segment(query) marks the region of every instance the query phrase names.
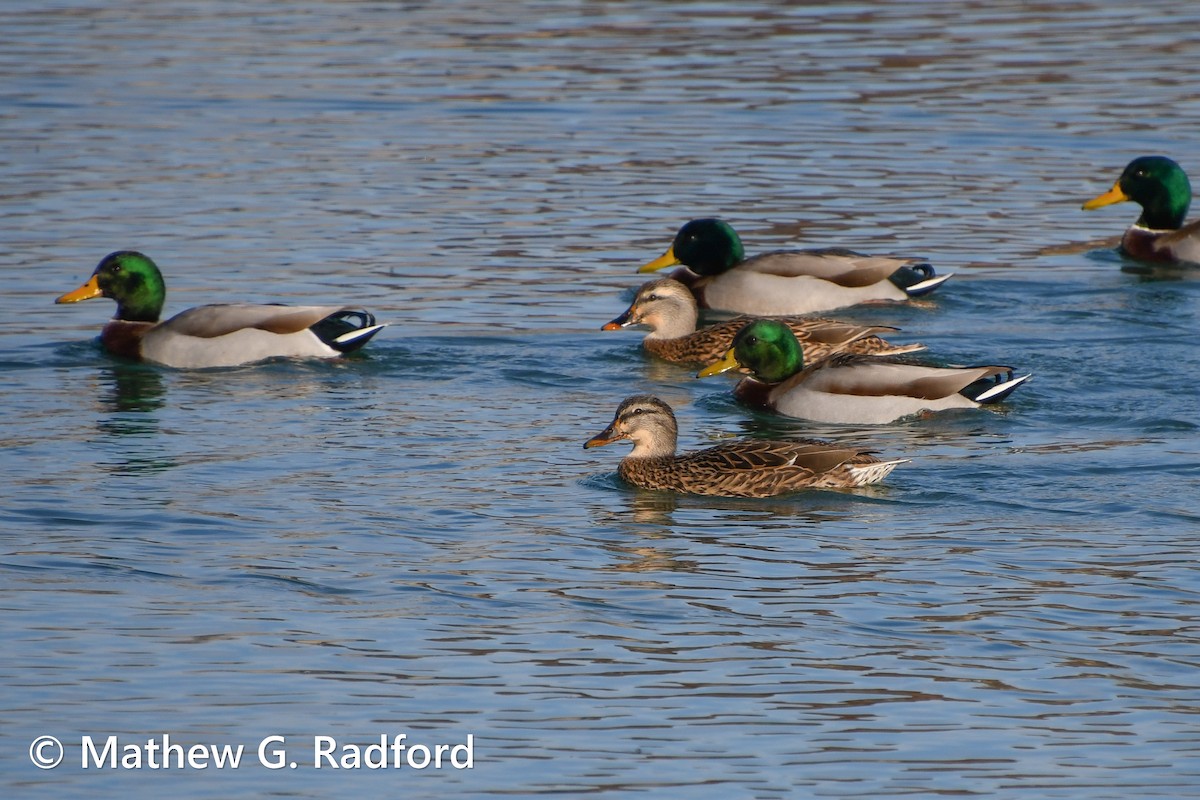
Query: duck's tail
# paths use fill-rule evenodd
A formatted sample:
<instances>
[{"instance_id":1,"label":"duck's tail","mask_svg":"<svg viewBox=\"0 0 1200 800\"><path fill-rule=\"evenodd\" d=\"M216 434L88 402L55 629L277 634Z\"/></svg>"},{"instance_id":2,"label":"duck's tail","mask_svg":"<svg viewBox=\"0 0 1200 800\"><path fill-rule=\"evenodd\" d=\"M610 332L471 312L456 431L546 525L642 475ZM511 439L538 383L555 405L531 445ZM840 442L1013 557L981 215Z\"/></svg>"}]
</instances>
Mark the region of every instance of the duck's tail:
<instances>
[{"instance_id":1,"label":"duck's tail","mask_svg":"<svg viewBox=\"0 0 1200 800\"><path fill-rule=\"evenodd\" d=\"M870 352L871 355L880 356L894 356L908 354L927 350L927 346L923 344L919 343L900 345L895 345L888 342L887 347Z\"/></svg>"},{"instance_id":2,"label":"duck's tail","mask_svg":"<svg viewBox=\"0 0 1200 800\"><path fill-rule=\"evenodd\" d=\"M330 347L342 353L354 352L365 345L387 323L377 324L374 316L365 310L357 309L343 309L328 316L311 326L310 330L323 342Z\"/></svg>"},{"instance_id":3,"label":"duck's tail","mask_svg":"<svg viewBox=\"0 0 1200 800\"><path fill-rule=\"evenodd\" d=\"M855 485L860 486L878 483L888 476L898 464L908 463L911 459L895 459L897 460L875 462L863 465L851 466L847 469L855 480Z\"/></svg>"},{"instance_id":4,"label":"duck's tail","mask_svg":"<svg viewBox=\"0 0 1200 800\"><path fill-rule=\"evenodd\" d=\"M1021 385L1032 377L1031 373L1016 378L1010 368L1009 371L975 381L960 391L962 395L980 404L987 404L999 402L1006 398Z\"/></svg>"},{"instance_id":5,"label":"duck's tail","mask_svg":"<svg viewBox=\"0 0 1200 800\"><path fill-rule=\"evenodd\" d=\"M932 266L927 263L912 263L897 270L888 278L892 283L904 291L910 297L918 297L931 293L952 276L952 274L938 276Z\"/></svg>"}]
</instances>

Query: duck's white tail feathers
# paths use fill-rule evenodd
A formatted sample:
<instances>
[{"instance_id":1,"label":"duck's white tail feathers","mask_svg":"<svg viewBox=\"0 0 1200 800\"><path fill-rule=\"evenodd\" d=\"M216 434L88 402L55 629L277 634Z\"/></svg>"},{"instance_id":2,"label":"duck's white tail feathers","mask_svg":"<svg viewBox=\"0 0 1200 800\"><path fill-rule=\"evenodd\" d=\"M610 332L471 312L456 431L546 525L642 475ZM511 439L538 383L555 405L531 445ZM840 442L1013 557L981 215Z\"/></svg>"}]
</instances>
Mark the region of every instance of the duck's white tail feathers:
<instances>
[{"instance_id":1,"label":"duck's white tail feathers","mask_svg":"<svg viewBox=\"0 0 1200 800\"><path fill-rule=\"evenodd\" d=\"M905 287L904 290L909 297L918 297L923 296L932 292L953 276L953 272L943 275L934 276Z\"/></svg>"},{"instance_id":2,"label":"duck's white tail feathers","mask_svg":"<svg viewBox=\"0 0 1200 800\"><path fill-rule=\"evenodd\" d=\"M1032 377L1031 373L999 382L972 398L980 404L986 404L998 402L1006 398L1017 388Z\"/></svg>"},{"instance_id":3,"label":"duck's white tail feathers","mask_svg":"<svg viewBox=\"0 0 1200 800\"><path fill-rule=\"evenodd\" d=\"M878 483L888 476L899 464L910 462L910 459L896 459L896 460L877 462L859 466L850 466L849 471L856 481L855 485L860 486Z\"/></svg>"},{"instance_id":4,"label":"duck's white tail feathers","mask_svg":"<svg viewBox=\"0 0 1200 800\"><path fill-rule=\"evenodd\" d=\"M879 356L889 356L900 355L923 351L927 350L927 346L920 343L903 345L890 345L888 349L880 351L873 354Z\"/></svg>"},{"instance_id":5,"label":"duck's white tail feathers","mask_svg":"<svg viewBox=\"0 0 1200 800\"><path fill-rule=\"evenodd\" d=\"M387 326L386 322L364 328L353 330L339 336L335 337L336 347L344 352L349 352L362 346L381 329Z\"/></svg>"}]
</instances>

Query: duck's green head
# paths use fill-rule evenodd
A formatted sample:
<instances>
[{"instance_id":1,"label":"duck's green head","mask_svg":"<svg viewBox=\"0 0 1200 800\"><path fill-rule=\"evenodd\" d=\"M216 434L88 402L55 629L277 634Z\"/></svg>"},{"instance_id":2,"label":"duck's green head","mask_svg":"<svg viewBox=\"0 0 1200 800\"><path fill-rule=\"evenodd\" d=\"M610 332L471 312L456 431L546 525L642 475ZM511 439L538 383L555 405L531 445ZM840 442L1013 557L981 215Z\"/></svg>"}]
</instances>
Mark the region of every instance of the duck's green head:
<instances>
[{"instance_id":1,"label":"duck's green head","mask_svg":"<svg viewBox=\"0 0 1200 800\"><path fill-rule=\"evenodd\" d=\"M698 377L707 377L740 367L749 371L754 378L765 383L780 383L800 371L804 367L802 350L792 331L786 324L770 319L758 319L749 323L738 332L724 358L701 371Z\"/></svg>"},{"instance_id":2,"label":"duck's green head","mask_svg":"<svg viewBox=\"0 0 1200 800\"><path fill-rule=\"evenodd\" d=\"M1128 200L1138 203L1144 209L1136 224L1155 230L1173 230L1182 227L1190 204L1191 196L1190 184L1186 174L1176 161L1162 156L1144 156L1130 162L1114 185L1111 190L1085 203L1082 208L1089 210Z\"/></svg>"},{"instance_id":3,"label":"duck's green head","mask_svg":"<svg viewBox=\"0 0 1200 800\"><path fill-rule=\"evenodd\" d=\"M714 276L727 271L743 261L745 257L744 249L740 238L732 226L720 219L706 218L693 220L682 226L676 235L672 245L665 254L641 267L638 272L652 272L672 265L683 264L699 275Z\"/></svg>"},{"instance_id":4,"label":"duck's green head","mask_svg":"<svg viewBox=\"0 0 1200 800\"><path fill-rule=\"evenodd\" d=\"M142 253L134 251L117 251L106 256L95 269L91 277L82 287L56 298L56 303L73 303L102 296L114 299L118 305L116 318L121 320L155 322L159 319L165 300L165 286L161 273L153 261Z\"/></svg>"}]
</instances>

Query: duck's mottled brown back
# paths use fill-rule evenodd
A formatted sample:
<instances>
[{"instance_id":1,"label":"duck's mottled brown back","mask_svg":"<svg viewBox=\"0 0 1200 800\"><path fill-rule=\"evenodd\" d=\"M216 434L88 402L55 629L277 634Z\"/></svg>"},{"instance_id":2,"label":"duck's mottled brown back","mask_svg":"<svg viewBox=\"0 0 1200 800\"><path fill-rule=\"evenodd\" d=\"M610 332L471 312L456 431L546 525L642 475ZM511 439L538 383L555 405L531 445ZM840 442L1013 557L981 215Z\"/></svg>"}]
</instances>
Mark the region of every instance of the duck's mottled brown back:
<instances>
[{"instance_id":1,"label":"duck's mottled brown back","mask_svg":"<svg viewBox=\"0 0 1200 800\"><path fill-rule=\"evenodd\" d=\"M621 461L617 474L626 481L641 488L695 494L740 497L766 497L812 488L851 488L881 481L903 460L882 461L865 450L837 446L817 440L780 441L748 439L729 442L680 456L675 455L676 424L673 412L667 404L652 396L640 395L628 398L620 405L612 423L600 434L586 442L584 448L606 445L625 438L634 441L635 449Z\"/></svg>"}]
</instances>

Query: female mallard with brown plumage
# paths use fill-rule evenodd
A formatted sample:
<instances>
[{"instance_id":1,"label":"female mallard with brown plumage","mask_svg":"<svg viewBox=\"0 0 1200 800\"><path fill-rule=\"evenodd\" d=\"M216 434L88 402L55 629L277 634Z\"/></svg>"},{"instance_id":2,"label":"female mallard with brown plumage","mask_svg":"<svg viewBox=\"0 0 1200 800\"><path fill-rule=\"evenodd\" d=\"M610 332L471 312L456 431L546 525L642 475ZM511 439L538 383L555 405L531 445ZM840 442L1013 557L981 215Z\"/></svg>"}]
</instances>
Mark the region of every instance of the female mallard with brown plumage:
<instances>
[{"instance_id":1,"label":"female mallard with brown plumage","mask_svg":"<svg viewBox=\"0 0 1200 800\"><path fill-rule=\"evenodd\" d=\"M817 313L862 303L885 300L904 300L930 293L951 276L937 276L931 266L920 259L865 255L841 248L776 251L746 259L741 239L729 223L719 219L695 219L682 226L664 255L642 266L639 272L650 272L678 264L688 267L671 275L691 289L700 307L761 316Z\"/></svg>"},{"instance_id":2,"label":"female mallard with brown plumage","mask_svg":"<svg viewBox=\"0 0 1200 800\"><path fill-rule=\"evenodd\" d=\"M771 410L789 416L824 423L881 424L919 413L980 406L1001 401L1031 376L1014 377L1010 366L936 367L840 353L814 365L805 366L802 349L787 327L772 320L762 319L751 322L735 336L733 346L723 359L699 372L702 378L740 367L750 374L734 387L735 398L748 405Z\"/></svg>"},{"instance_id":3,"label":"female mallard with brown plumage","mask_svg":"<svg viewBox=\"0 0 1200 800\"><path fill-rule=\"evenodd\" d=\"M658 357L676 363L709 363L721 357L732 345L733 336L752 319L742 316L696 330L699 311L693 296L686 286L669 277L644 283L639 289L633 302L624 313L603 326L602 330L616 330L635 325L644 325L650 329L643 341L644 350ZM892 345L879 335L899 330L889 326L861 326L825 319L793 316L777 318L789 327L803 346L806 357L814 363L836 352L850 352L871 355L895 355L925 350L922 344Z\"/></svg>"},{"instance_id":4,"label":"female mallard with brown plumage","mask_svg":"<svg viewBox=\"0 0 1200 800\"><path fill-rule=\"evenodd\" d=\"M1187 175L1175 160L1162 156L1143 156L1130 162L1110 190L1083 204L1083 209L1090 210L1125 201L1133 201L1141 206L1142 212L1136 222L1126 230L1122 237L1120 249L1130 257L1147 262L1200 264L1200 220L1184 225L1192 194Z\"/></svg>"},{"instance_id":5,"label":"female mallard with brown plumage","mask_svg":"<svg viewBox=\"0 0 1200 800\"><path fill-rule=\"evenodd\" d=\"M767 497L805 489L851 488L881 482L903 459L884 461L859 448L842 447L815 440L777 441L746 439L729 442L680 456L676 455L677 423L670 405L651 395L633 395L621 403L609 427L583 444L585 448L603 446L623 439L633 442L635 448L619 463L618 476L640 488L696 494L738 497Z\"/></svg>"},{"instance_id":6,"label":"female mallard with brown plumage","mask_svg":"<svg viewBox=\"0 0 1200 800\"><path fill-rule=\"evenodd\" d=\"M335 357L359 349L383 327L365 310L339 306L299 306L252 304L217 304L194 307L160 322L166 291L162 274L150 258L137 251L119 251L106 255L83 286L56 299L56 303L72 303L103 296L117 301L117 314L103 328L100 338L102 345L115 355L182 368L234 366L274 357Z\"/></svg>"}]
</instances>

